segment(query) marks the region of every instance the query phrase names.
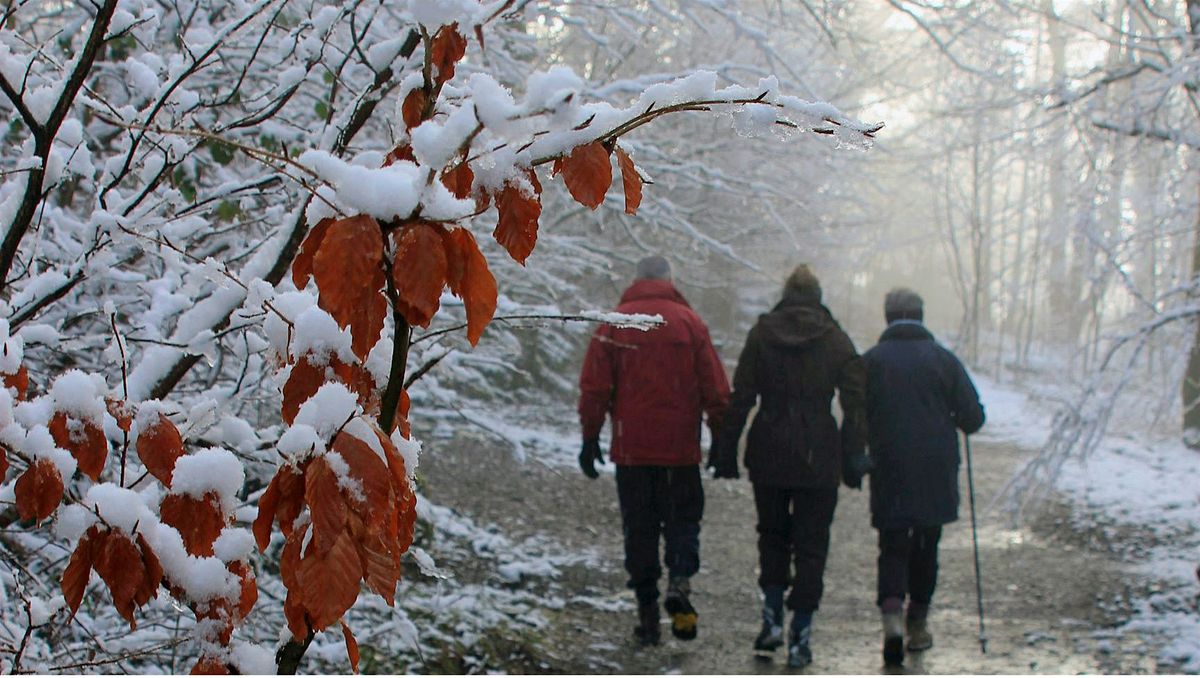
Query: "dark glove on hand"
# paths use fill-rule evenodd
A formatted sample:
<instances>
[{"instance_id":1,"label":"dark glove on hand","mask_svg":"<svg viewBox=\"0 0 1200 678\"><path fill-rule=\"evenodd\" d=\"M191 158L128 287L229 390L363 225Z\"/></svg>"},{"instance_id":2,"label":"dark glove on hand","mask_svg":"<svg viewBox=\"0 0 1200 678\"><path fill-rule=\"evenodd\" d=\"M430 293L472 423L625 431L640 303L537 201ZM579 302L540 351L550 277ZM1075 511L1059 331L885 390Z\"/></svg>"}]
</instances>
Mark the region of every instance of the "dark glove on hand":
<instances>
[{"instance_id":1,"label":"dark glove on hand","mask_svg":"<svg viewBox=\"0 0 1200 678\"><path fill-rule=\"evenodd\" d=\"M580 467L585 476L591 479L599 478L599 474L595 467L595 463L599 461L603 464L603 457L598 438L584 440L579 457L579 461Z\"/></svg>"},{"instance_id":2,"label":"dark glove on hand","mask_svg":"<svg viewBox=\"0 0 1200 678\"><path fill-rule=\"evenodd\" d=\"M843 480L846 485L853 489L861 489L863 477L868 474L873 470L874 466L873 462L868 454L864 451L860 451L855 453L850 453L845 456L843 463Z\"/></svg>"},{"instance_id":3,"label":"dark glove on hand","mask_svg":"<svg viewBox=\"0 0 1200 678\"><path fill-rule=\"evenodd\" d=\"M710 451L708 467L714 469L713 478L718 479L736 479L740 477L737 462L736 453L727 453L720 449L715 444Z\"/></svg>"}]
</instances>

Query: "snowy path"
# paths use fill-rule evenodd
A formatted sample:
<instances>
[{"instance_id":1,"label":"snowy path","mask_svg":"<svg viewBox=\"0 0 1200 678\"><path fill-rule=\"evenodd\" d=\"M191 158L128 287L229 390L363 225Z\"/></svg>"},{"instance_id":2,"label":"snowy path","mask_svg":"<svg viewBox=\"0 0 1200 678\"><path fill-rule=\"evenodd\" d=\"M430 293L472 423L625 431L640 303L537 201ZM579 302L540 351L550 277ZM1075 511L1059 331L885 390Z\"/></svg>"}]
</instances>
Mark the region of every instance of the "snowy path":
<instances>
[{"instance_id":1,"label":"snowy path","mask_svg":"<svg viewBox=\"0 0 1200 678\"><path fill-rule=\"evenodd\" d=\"M787 669L753 661L749 649L758 624L753 506L749 483L706 481L707 505L702 537L703 570L692 582L701 616L701 636L689 644L667 638L660 648L639 651L628 638L633 621L632 596L623 588L619 518L612 475L588 482L570 463L514 462L508 453L477 444L432 446L423 464L433 498L515 535L551 534L566 547L601 553L599 566L564 567L544 614L551 621L540 640L541 660L555 670L585 672L772 673ZM1090 548L1088 536L1075 533L1068 518L1044 518L1036 529L1012 533L985 523L982 535L990 652L984 657L978 650L969 524L965 519L947 528L943 542L941 583L932 620L937 646L912 663L911 670L942 673L1057 673L1109 671L1153 672L1156 650L1130 634L1113 641L1115 624L1123 620L1127 591L1123 582L1124 566L1111 554ZM875 534L869 527L865 492L841 491L826 581L826 596L814 632L815 662L808 673L860 673L880 670L877 612L873 606ZM1025 453L1015 446L980 440L975 449L980 501L986 503Z\"/></svg>"}]
</instances>

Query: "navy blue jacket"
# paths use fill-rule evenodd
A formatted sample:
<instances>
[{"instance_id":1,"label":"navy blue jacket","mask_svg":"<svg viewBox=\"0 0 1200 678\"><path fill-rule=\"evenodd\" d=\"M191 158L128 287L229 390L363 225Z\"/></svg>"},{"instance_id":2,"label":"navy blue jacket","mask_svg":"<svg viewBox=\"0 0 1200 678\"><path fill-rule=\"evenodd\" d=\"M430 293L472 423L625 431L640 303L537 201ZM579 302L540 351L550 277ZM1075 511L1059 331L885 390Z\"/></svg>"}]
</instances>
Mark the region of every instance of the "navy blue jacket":
<instances>
[{"instance_id":1,"label":"navy blue jacket","mask_svg":"<svg viewBox=\"0 0 1200 678\"><path fill-rule=\"evenodd\" d=\"M914 323L892 324L881 336L878 344L866 353L868 442L874 467L870 475L872 525L879 529L896 529L942 525L958 519L960 454L957 429L971 435L980 429L986 418L975 387L960 361L949 350L939 344L924 326Z\"/></svg>"}]
</instances>

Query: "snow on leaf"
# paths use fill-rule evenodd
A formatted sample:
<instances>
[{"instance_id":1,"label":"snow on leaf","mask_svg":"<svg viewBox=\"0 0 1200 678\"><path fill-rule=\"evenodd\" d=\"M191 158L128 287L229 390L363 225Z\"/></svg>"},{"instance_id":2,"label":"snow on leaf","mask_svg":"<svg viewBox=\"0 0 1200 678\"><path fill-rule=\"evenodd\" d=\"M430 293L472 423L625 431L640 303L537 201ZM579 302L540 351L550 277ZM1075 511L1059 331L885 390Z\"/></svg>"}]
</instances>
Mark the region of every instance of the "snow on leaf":
<instances>
[{"instance_id":1,"label":"snow on leaf","mask_svg":"<svg viewBox=\"0 0 1200 678\"><path fill-rule=\"evenodd\" d=\"M113 398L105 398L106 407L109 413L117 422L118 428L127 433L131 430L133 419L133 413L129 405L126 401Z\"/></svg>"},{"instance_id":2,"label":"snow on leaf","mask_svg":"<svg viewBox=\"0 0 1200 678\"><path fill-rule=\"evenodd\" d=\"M57 446L69 451L77 461L79 470L95 480L99 480L108 452L108 442L101 427L90 421L79 420L60 411L50 419L49 430Z\"/></svg>"},{"instance_id":3,"label":"snow on leaf","mask_svg":"<svg viewBox=\"0 0 1200 678\"><path fill-rule=\"evenodd\" d=\"M594 141L577 147L563 159L561 167L564 182L572 196L581 204L591 209L596 209L603 201L612 181L612 170L609 153L600 141Z\"/></svg>"},{"instance_id":4,"label":"snow on leaf","mask_svg":"<svg viewBox=\"0 0 1200 678\"><path fill-rule=\"evenodd\" d=\"M336 221L331 226L314 258L314 273L319 291L318 304L344 328L349 326L352 337L352 348L359 359L364 359L381 335L387 310L387 299L381 292L385 281L383 265L383 239L378 223L370 216L361 215Z\"/></svg>"},{"instance_id":5,"label":"snow on leaf","mask_svg":"<svg viewBox=\"0 0 1200 678\"><path fill-rule=\"evenodd\" d=\"M495 278L490 271L484 256L480 251L473 235L464 228L455 228L444 234L448 263L447 282L452 292L462 299L466 310L468 339L472 346L476 345L484 330L494 316L498 295Z\"/></svg>"},{"instance_id":6,"label":"snow on leaf","mask_svg":"<svg viewBox=\"0 0 1200 678\"><path fill-rule=\"evenodd\" d=\"M38 458L18 479L14 487L17 509L22 520L35 520L39 522L50 516L61 502L64 492L63 480L56 465L48 458Z\"/></svg>"},{"instance_id":7,"label":"snow on leaf","mask_svg":"<svg viewBox=\"0 0 1200 678\"><path fill-rule=\"evenodd\" d=\"M177 427L161 412L150 424L139 431L135 447L142 464L161 482L169 488L176 463L185 451L182 437Z\"/></svg>"},{"instance_id":8,"label":"snow on leaf","mask_svg":"<svg viewBox=\"0 0 1200 678\"><path fill-rule=\"evenodd\" d=\"M447 255L440 228L424 222L417 222L403 227L398 238L392 272L399 300L398 308L409 323L416 326L426 327L439 308L439 300L447 279Z\"/></svg>"},{"instance_id":9,"label":"snow on leaf","mask_svg":"<svg viewBox=\"0 0 1200 678\"><path fill-rule=\"evenodd\" d=\"M387 466L382 458L372 450L369 444L343 430L334 440L332 447L335 452L343 458L348 466L351 478L361 484L363 492L363 501L353 501L353 507L364 519L368 530L376 531L382 529L387 521L387 513L393 501Z\"/></svg>"},{"instance_id":10,"label":"snow on leaf","mask_svg":"<svg viewBox=\"0 0 1200 678\"><path fill-rule=\"evenodd\" d=\"M530 194L524 191L516 184L508 183L496 199L498 222L493 235L515 261L524 265L536 244L539 220L542 208L540 197L537 192ZM536 181L536 176L531 170L529 174Z\"/></svg>"},{"instance_id":11,"label":"snow on leaf","mask_svg":"<svg viewBox=\"0 0 1200 678\"><path fill-rule=\"evenodd\" d=\"M631 215L636 213L642 199L642 179L629 155L618 145L615 150L622 177L625 200L625 213Z\"/></svg>"}]
</instances>

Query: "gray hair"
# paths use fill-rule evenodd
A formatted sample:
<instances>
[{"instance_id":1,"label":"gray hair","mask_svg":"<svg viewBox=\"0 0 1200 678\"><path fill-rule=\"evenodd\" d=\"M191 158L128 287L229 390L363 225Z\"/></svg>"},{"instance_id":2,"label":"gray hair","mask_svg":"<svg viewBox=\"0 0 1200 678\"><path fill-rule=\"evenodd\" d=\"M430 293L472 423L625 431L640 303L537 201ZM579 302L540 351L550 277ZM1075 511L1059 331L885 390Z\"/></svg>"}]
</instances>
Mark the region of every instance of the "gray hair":
<instances>
[{"instance_id":1,"label":"gray hair","mask_svg":"<svg viewBox=\"0 0 1200 678\"><path fill-rule=\"evenodd\" d=\"M902 319L923 321L923 300L919 294L908 288L899 287L893 289L887 293L884 303L885 317L888 323Z\"/></svg>"},{"instance_id":2,"label":"gray hair","mask_svg":"<svg viewBox=\"0 0 1200 678\"><path fill-rule=\"evenodd\" d=\"M671 280L671 271L669 262L663 256L653 255L642 259L636 263L636 279L648 279Z\"/></svg>"}]
</instances>

